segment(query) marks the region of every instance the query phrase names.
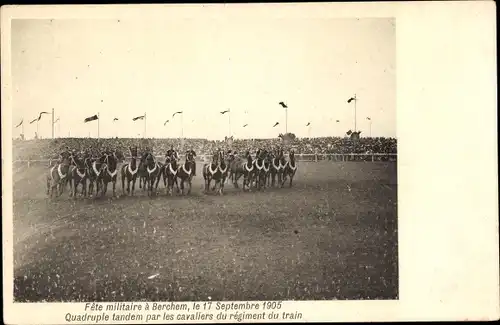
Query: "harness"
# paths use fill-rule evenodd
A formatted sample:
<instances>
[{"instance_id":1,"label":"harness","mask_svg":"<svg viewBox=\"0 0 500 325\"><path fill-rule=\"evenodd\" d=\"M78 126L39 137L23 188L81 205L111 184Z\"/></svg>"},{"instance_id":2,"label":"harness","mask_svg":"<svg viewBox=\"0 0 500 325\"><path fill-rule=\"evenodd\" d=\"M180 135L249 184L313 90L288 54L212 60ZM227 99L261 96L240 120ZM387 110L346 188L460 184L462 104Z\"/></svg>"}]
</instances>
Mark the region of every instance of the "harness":
<instances>
[{"instance_id":1,"label":"harness","mask_svg":"<svg viewBox=\"0 0 500 325\"><path fill-rule=\"evenodd\" d=\"M62 172L61 167L63 165L59 164L57 170L58 174L61 179L64 179L67 175L68 174L64 175Z\"/></svg>"},{"instance_id":2,"label":"harness","mask_svg":"<svg viewBox=\"0 0 500 325\"><path fill-rule=\"evenodd\" d=\"M128 170L129 172L132 176L136 174L139 168L139 166L136 161L136 166L135 170L132 170L131 165L131 163L128 164ZM132 157L133 159L137 159L137 157Z\"/></svg>"},{"instance_id":3,"label":"harness","mask_svg":"<svg viewBox=\"0 0 500 325\"><path fill-rule=\"evenodd\" d=\"M219 168L217 166L214 171L214 169L212 169L212 165L214 164L210 163L212 164L208 164L207 167L206 167L209 172L213 175L217 172Z\"/></svg>"},{"instance_id":4,"label":"harness","mask_svg":"<svg viewBox=\"0 0 500 325\"><path fill-rule=\"evenodd\" d=\"M243 168L248 172L254 171L253 170L254 166L253 163L249 165L251 165L251 168L248 167L248 161L243 163Z\"/></svg>"},{"instance_id":5,"label":"harness","mask_svg":"<svg viewBox=\"0 0 500 325\"><path fill-rule=\"evenodd\" d=\"M182 168L185 173L189 176L191 173L191 168L188 172L185 167L185 163L183 164L182 165L179 169Z\"/></svg>"},{"instance_id":6,"label":"harness","mask_svg":"<svg viewBox=\"0 0 500 325\"><path fill-rule=\"evenodd\" d=\"M154 172L156 171L158 164L159 163L155 162L155 165L153 169L150 169L149 166L147 167L146 168L150 176L153 172Z\"/></svg>"},{"instance_id":7,"label":"harness","mask_svg":"<svg viewBox=\"0 0 500 325\"><path fill-rule=\"evenodd\" d=\"M97 176L99 177L101 173L102 170L102 166L101 165L101 170L99 171L98 171L96 166L97 162L95 160L92 165L92 168L94 172L96 175Z\"/></svg>"},{"instance_id":8,"label":"harness","mask_svg":"<svg viewBox=\"0 0 500 325\"><path fill-rule=\"evenodd\" d=\"M227 172L229 166L227 163L225 169L223 169L220 165L219 168L220 172L223 174Z\"/></svg>"},{"instance_id":9,"label":"harness","mask_svg":"<svg viewBox=\"0 0 500 325\"><path fill-rule=\"evenodd\" d=\"M172 162L168 163L168 167L170 172L173 176L176 176L178 170L174 170L172 167L172 163L170 163Z\"/></svg>"},{"instance_id":10,"label":"harness","mask_svg":"<svg viewBox=\"0 0 500 325\"><path fill-rule=\"evenodd\" d=\"M258 159L255 160L255 165L256 167L259 171L263 169L264 167L264 162L262 159L262 163L260 167L258 163Z\"/></svg>"}]
</instances>

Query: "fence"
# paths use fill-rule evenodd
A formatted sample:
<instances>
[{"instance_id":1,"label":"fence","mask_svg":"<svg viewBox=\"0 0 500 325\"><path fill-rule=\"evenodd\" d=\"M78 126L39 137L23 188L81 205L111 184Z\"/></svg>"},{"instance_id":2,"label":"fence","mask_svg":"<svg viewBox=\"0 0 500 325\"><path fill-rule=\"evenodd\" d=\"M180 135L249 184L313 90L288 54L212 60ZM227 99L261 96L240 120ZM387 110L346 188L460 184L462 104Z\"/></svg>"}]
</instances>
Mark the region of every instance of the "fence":
<instances>
[{"instance_id":1,"label":"fence","mask_svg":"<svg viewBox=\"0 0 500 325\"><path fill-rule=\"evenodd\" d=\"M359 154L351 153L349 154L296 154L295 157L298 162L307 162L330 161L338 162L361 161L369 162L382 161L397 161L397 154L389 153L381 153ZM29 168L34 165L43 165L48 166L52 159L29 159L25 160L14 160L14 166L18 166L26 164ZM202 155L197 157L198 161L207 161L212 157L209 155ZM161 161L165 156L156 156L157 159ZM183 159L185 157L181 154L179 158ZM125 159L130 159L130 157L126 157Z\"/></svg>"}]
</instances>

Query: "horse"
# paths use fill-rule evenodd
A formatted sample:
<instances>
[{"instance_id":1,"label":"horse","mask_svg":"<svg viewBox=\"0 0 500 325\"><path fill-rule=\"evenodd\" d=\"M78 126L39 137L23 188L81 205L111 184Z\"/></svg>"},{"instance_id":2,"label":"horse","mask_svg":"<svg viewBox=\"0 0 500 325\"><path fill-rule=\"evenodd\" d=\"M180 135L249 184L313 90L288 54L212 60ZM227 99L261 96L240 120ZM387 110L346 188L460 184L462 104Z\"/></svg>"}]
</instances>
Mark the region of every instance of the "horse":
<instances>
[{"instance_id":1,"label":"horse","mask_svg":"<svg viewBox=\"0 0 500 325\"><path fill-rule=\"evenodd\" d=\"M290 177L289 186L290 187L292 187L293 178L297 170L297 165L294 156L294 152L292 149L289 153L289 158L284 167L283 173L283 177L281 185L282 188L287 179L287 177Z\"/></svg>"},{"instance_id":2,"label":"horse","mask_svg":"<svg viewBox=\"0 0 500 325\"><path fill-rule=\"evenodd\" d=\"M270 172L271 182L271 186L274 187L276 183L276 176L277 178L278 184L281 184L284 168L286 163L282 150L279 150L275 156L271 158L271 167Z\"/></svg>"},{"instance_id":3,"label":"horse","mask_svg":"<svg viewBox=\"0 0 500 325\"><path fill-rule=\"evenodd\" d=\"M222 195L224 191L224 185L228 177L229 171L229 159L226 159L224 150L219 153L220 157L219 158L219 164L220 178L220 183L219 194Z\"/></svg>"},{"instance_id":4,"label":"horse","mask_svg":"<svg viewBox=\"0 0 500 325\"><path fill-rule=\"evenodd\" d=\"M88 194L91 196L93 193L94 187L94 183L96 187L95 198L99 193L103 195L102 188L103 190L103 179L102 179L106 166L105 162L106 156L100 154L95 158L91 158L89 157L85 159L85 163L88 170L88 175L89 185Z\"/></svg>"},{"instance_id":5,"label":"horse","mask_svg":"<svg viewBox=\"0 0 500 325\"><path fill-rule=\"evenodd\" d=\"M265 161L267 158L267 151L263 150L259 150L253 163L253 164L255 168L255 179L256 183L255 185L258 190L265 188L266 182L266 174L267 176L265 165ZM266 170L269 171L269 169Z\"/></svg>"},{"instance_id":6,"label":"horse","mask_svg":"<svg viewBox=\"0 0 500 325\"><path fill-rule=\"evenodd\" d=\"M104 158L105 168L102 174L103 188L103 196L105 196L107 191L108 185L111 181L113 192L113 197L117 196L116 195L116 186L118 170L118 161L122 159L123 155L115 150L113 150L111 154L107 153L104 154Z\"/></svg>"},{"instance_id":7,"label":"horse","mask_svg":"<svg viewBox=\"0 0 500 325\"><path fill-rule=\"evenodd\" d=\"M220 174L219 165L219 159L220 153L217 153L212 156L212 161L209 163L205 163L203 167L203 171L202 172L205 184L205 191L207 194L210 190L210 186L211 180L215 178L219 179ZM215 190L215 185L214 188Z\"/></svg>"},{"instance_id":8,"label":"horse","mask_svg":"<svg viewBox=\"0 0 500 325\"><path fill-rule=\"evenodd\" d=\"M187 194L190 194L192 186L192 179L193 175L192 175L194 163L194 158L192 152L190 152L186 155L185 162L178 167L176 177L180 179L181 180L180 187L180 189L183 196L184 194L184 184L187 180L189 187Z\"/></svg>"},{"instance_id":9,"label":"horse","mask_svg":"<svg viewBox=\"0 0 500 325\"><path fill-rule=\"evenodd\" d=\"M244 177L243 182L243 191L245 191L245 186L248 186L248 190L250 190L251 186L253 180L255 175L255 171L254 162L249 151L247 151L245 155L246 159L246 161L242 162L243 176Z\"/></svg>"},{"instance_id":10,"label":"horse","mask_svg":"<svg viewBox=\"0 0 500 325\"><path fill-rule=\"evenodd\" d=\"M151 153L147 153L144 160L144 165L146 172L144 187L148 189L148 196L152 196L153 192L153 187L155 187L155 193L156 193L160 179L162 175L163 166L161 163L157 162L155 158Z\"/></svg>"},{"instance_id":11,"label":"horse","mask_svg":"<svg viewBox=\"0 0 500 325\"><path fill-rule=\"evenodd\" d=\"M87 194L87 188L88 170L85 165L85 160L78 157L71 156L72 164L71 163L68 179L70 186L70 194L75 200L77 193L78 185L82 184L82 194L85 198Z\"/></svg>"},{"instance_id":12,"label":"horse","mask_svg":"<svg viewBox=\"0 0 500 325\"><path fill-rule=\"evenodd\" d=\"M57 190L56 197L59 197L63 192L65 186L67 186L67 179L69 172L70 159L72 158L71 154L69 159L65 157L62 162L55 165L49 168L49 172L46 179L47 187L47 195L50 195L51 200L54 194L54 190Z\"/></svg>"},{"instance_id":13,"label":"horse","mask_svg":"<svg viewBox=\"0 0 500 325\"><path fill-rule=\"evenodd\" d=\"M244 175L244 162L242 158L238 157L233 154L231 154L228 160L229 168L227 180L232 182L234 187L238 189L238 181L241 176Z\"/></svg>"},{"instance_id":14,"label":"horse","mask_svg":"<svg viewBox=\"0 0 500 325\"><path fill-rule=\"evenodd\" d=\"M146 153L145 151L141 156L140 160L138 173L139 181L139 188L142 188L144 192L147 188L146 185L146 179L148 175L146 168L146 159L148 155L147 151Z\"/></svg>"},{"instance_id":15,"label":"horse","mask_svg":"<svg viewBox=\"0 0 500 325\"><path fill-rule=\"evenodd\" d=\"M127 182L127 194L131 194L133 196L135 188L135 184L137 179L140 162L138 162L137 151L137 147L129 147L129 151L131 155L131 159L129 163L122 165L121 169L122 191L125 194L125 182ZM132 183L132 189L130 189L130 183Z\"/></svg>"},{"instance_id":16,"label":"horse","mask_svg":"<svg viewBox=\"0 0 500 325\"><path fill-rule=\"evenodd\" d=\"M172 155L166 157L162 172L164 184L166 188L167 194L172 195L173 193L173 187L175 183L177 190L178 193L180 191L179 188L177 180L178 160Z\"/></svg>"}]
</instances>

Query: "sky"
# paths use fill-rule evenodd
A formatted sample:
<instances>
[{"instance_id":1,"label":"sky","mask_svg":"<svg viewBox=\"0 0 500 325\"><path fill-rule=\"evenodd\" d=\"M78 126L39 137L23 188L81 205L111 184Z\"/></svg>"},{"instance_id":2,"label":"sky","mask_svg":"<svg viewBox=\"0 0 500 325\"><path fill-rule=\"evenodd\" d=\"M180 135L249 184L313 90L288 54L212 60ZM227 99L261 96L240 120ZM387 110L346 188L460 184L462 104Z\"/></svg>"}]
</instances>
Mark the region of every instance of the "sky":
<instances>
[{"instance_id":1,"label":"sky","mask_svg":"<svg viewBox=\"0 0 500 325\"><path fill-rule=\"evenodd\" d=\"M245 19L221 16L217 18L153 20L123 19L48 20L36 19L12 20L13 127L23 119L26 138L32 138L37 129L36 123L28 124L42 111L55 110L55 136L97 137L99 128L99 137L142 137L146 129L146 137L180 137L221 139L230 134L238 138L275 138L286 129L300 137L343 136L348 129L354 130L354 104L346 101L356 93L358 100L356 105L357 127L363 137L370 135L370 116L372 136L396 137L396 86L395 63L396 58L395 23L393 19L333 19L281 18ZM40 137L51 137L51 116L44 115L38 125ZM99 122L82 123L85 118L99 113ZM131 118L145 114L147 119L133 122ZM288 105L287 113L279 104L280 100ZM171 116L175 111L184 111L182 115ZM220 115L226 109L232 110L230 114ZM13 132L21 132L21 126Z\"/></svg>"}]
</instances>

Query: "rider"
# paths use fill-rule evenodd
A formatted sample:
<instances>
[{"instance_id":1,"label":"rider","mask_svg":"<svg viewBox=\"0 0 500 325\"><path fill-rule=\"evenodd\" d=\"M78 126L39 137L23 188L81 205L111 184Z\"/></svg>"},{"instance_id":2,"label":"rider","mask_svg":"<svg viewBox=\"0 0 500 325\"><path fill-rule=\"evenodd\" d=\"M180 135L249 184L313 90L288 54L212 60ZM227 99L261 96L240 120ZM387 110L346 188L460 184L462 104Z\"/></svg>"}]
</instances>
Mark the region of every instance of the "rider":
<instances>
[{"instance_id":1,"label":"rider","mask_svg":"<svg viewBox=\"0 0 500 325\"><path fill-rule=\"evenodd\" d=\"M70 150L69 146L66 146L64 150L59 154L59 163L63 163L64 160L69 158L72 154L71 150Z\"/></svg>"},{"instance_id":2,"label":"rider","mask_svg":"<svg viewBox=\"0 0 500 325\"><path fill-rule=\"evenodd\" d=\"M178 159L178 155L176 151L173 147L173 146L172 144L169 150L168 149L165 156L170 158L173 159L177 160Z\"/></svg>"},{"instance_id":3,"label":"rider","mask_svg":"<svg viewBox=\"0 0 500 325\"><path fill-rule=\"evenodd\" d=\"M196 160L194 158L197 156L195 151L194 151L192 147L186 152L186 156L187 155L191 154L193 158L193 176L196 176Z\"/></svg>"}]
</instances>

